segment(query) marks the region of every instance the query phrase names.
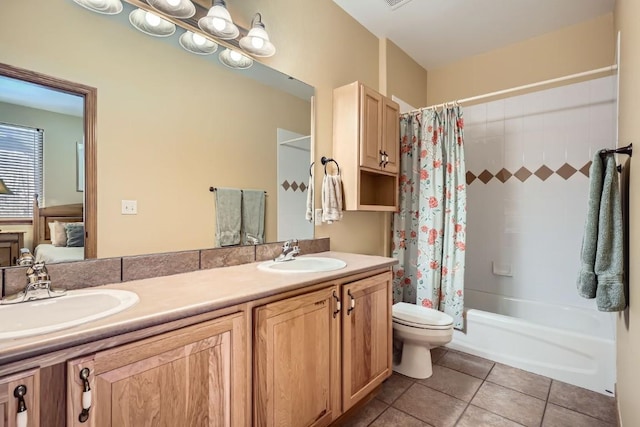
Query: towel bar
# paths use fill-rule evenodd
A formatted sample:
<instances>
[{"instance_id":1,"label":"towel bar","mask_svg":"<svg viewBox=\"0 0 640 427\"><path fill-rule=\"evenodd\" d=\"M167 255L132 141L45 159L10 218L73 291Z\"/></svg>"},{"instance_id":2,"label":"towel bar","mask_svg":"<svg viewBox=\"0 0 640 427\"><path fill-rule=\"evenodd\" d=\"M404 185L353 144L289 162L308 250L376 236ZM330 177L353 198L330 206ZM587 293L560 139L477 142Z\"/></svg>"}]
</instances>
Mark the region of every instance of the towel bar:
<instances>
[{"instance_id":1,"label":"towel bar","mask_svg":"<svg viewBox=\"0 0 640 427\"><path fill-rule=\"evenodd\" d=\"M209 190L210 192L214 192L217 191L218 188L216 187L210 187ZM267 195L267 191L264 191L265 195ZM243 192L243 190L239 190L242 192Z\"/></svg>"}]
</instances>

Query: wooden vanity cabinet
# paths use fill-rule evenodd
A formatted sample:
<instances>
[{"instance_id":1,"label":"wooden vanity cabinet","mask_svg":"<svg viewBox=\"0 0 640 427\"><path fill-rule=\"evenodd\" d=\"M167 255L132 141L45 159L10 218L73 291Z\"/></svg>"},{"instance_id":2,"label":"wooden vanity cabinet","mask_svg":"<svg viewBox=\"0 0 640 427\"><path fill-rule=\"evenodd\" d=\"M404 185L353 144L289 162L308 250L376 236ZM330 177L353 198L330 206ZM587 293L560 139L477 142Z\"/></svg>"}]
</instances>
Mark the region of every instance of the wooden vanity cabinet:
<instances>
[{"instance_id":1,"label":"wooden vanity cabinet","mask_svg":"<svg viewBox=\"0 0 640 427\"><path fill-rule=\"evenodd\" d=\"M337 286L330 286L320 290L257 307L254 312L255 328L254 353L254 426L300 427L316 427L329 425L340 413L339 386L339 314Z\"/></svg>"},{"instance_id":2,"label":"wooden vanity cabinet","mask_svg":"<svg viewBox=\"0 0 640 427\"><path fill-rule=\"evenodd\" d=\"M243 313L238 313L93 354L67 362L67 426L106 427L137 427L145 425L172 426L248 426L246 418L246 321ZM90 408L84 414L85 422L80 421L83 408L87 406L87 396L82 394L90 387L91 398ZM88 385L81 378L81 370L89 369Z\"/></svg>"},{"instance_id":3,"label":"wooden vanity cabinet","mask_svg":"<svg viewBox=\"0 0 640 427\"><path fill-rule=\"evenodd\" d=\"M17 419L26 417L26 427L40 427L39 401L40 393L40 373L38 369L34 369L29 371L19 373L0 378L0 427L16 427L20 426ZM22 394L16 390L23 390L24 405L21 404L16 394Z\"/></svg>"},{"instance_id":4,"label":"wooden vanity cabinet","mask_svg":"<svg viewBox=\"0 0 640 427\"><path fill-rule=\"evenodd\" d=\"M392 275L391 271L342 285L342 298L343 304L342 321L342 410L346 411L381 384L392 373Z\"/></svg>"},{"instance_id":5,"label":"wooden vanity cabinet","mask_svg":"<svg viewBox=\"0 0 640 427\"><path fill-rule=\"evenodd\" d=\"M399 138L399 107L397 103L360 83L355 82L333 90L333 158L340 164L345 201L345 210L380 211L396 211L398 206L398 180L400 143Z\"/></svg>"}]
</instances>

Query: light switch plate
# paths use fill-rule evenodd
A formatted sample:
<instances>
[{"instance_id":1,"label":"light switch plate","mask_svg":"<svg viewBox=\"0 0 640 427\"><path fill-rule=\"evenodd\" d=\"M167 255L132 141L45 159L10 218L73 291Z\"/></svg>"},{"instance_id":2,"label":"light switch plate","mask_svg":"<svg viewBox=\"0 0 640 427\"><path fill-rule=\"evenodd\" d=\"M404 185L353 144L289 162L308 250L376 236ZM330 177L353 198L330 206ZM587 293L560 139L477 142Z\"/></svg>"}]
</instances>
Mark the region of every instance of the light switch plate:
<instances>
[{"instance_id":1,"label":"light switch plate","mask_svg":"<svg viewBox=\"0 0 640 427\"><path fill-rule=\"evenodd\" d=\"M125 215L136 215L137 213L137 200L122 200L122 208L121 213Z\"/></svg>"},{"instance_id":2,"label":"light switch plate","mask_svg":"<svg viewBox=\"0 0 640 427\"><path fill-rule=\"evenodd\" d=\"M322 225L322 209L315 209L314 214L315 212L314 219L314 224L317 225Z\"/></svg>"}]
</instances>

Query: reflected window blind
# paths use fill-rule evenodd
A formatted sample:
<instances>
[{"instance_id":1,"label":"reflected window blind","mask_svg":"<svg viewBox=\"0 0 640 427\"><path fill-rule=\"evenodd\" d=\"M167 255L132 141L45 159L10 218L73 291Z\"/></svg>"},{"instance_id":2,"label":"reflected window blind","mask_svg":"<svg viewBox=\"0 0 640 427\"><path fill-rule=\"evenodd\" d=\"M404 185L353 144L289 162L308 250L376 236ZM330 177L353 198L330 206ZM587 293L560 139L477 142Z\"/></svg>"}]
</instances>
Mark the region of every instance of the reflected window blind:
<instances>
[{"instance_id":1,"label":"reflected window blind","mask_svg":"<svg viewBox=\"0 0 640 427\"><path fill-rule=\"evenodd\" d=\"M0 194L0 219L14 218L21 219L31 219L33 215L33 200L35 194L41 195L43 184L43 142L44 130L0 123L0 178L13 193L12 195Z\"/></svg>"}]
</instances>

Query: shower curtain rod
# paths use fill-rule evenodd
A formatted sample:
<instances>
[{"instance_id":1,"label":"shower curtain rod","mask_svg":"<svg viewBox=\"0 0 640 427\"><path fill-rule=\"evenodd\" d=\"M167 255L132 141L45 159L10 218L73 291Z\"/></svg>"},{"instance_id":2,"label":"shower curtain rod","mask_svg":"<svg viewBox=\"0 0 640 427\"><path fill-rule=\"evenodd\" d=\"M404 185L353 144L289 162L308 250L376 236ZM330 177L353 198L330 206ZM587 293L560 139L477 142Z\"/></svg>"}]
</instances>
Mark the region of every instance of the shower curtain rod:
<instances>
[{"instance_id":1,"label":"shower curtain rod","mask_svg":"<svg viewBox=\"0 0 640 427\"><path fill-rule=\"evenodd\" d=\"M604 67L574 74L524 85L480 95L449 102L436 104L434 105L413 110L407 113L412 113L448 105L465 103L501 95L550 84L592 75L610 72L617 70L618 66L614 64L614 65Z\"/></svg>"}]
</instances>

